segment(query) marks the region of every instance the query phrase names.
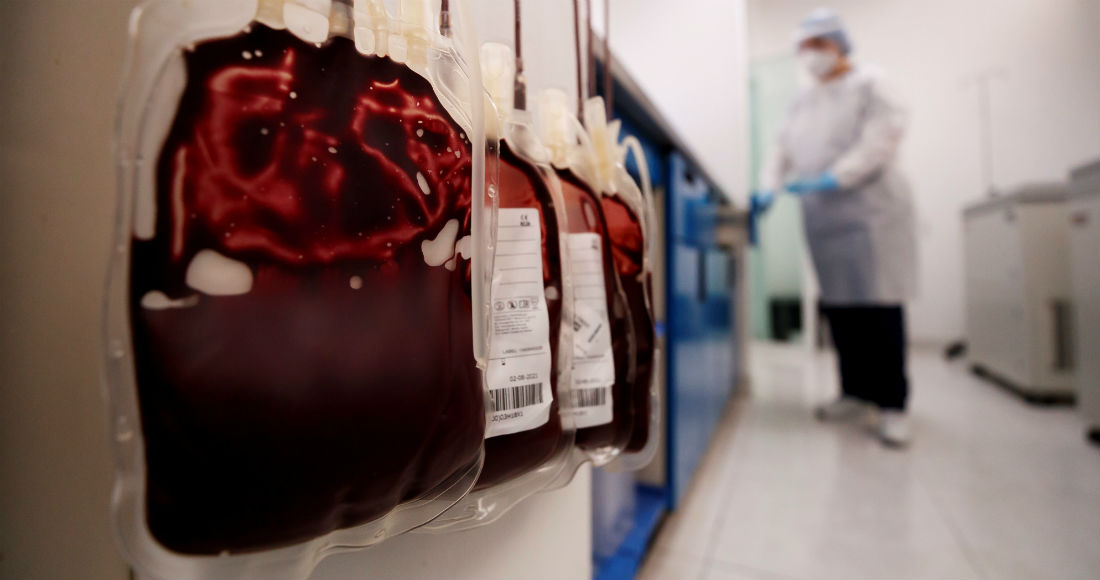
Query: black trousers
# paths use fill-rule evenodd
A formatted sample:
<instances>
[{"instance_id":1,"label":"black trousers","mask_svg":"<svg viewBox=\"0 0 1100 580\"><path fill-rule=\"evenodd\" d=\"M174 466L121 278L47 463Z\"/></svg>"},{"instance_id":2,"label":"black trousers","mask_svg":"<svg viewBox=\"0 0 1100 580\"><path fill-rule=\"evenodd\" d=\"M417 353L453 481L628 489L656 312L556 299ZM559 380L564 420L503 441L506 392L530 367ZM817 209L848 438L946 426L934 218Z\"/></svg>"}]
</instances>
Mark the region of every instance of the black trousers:
<instances>
[{"instance_id":1,"label":"black trousers","mask_svg":"<svg viewBox=\"0 0 1100 580\"><path fill-rule=\"evenodd\" d=\"M828 322L832 338L838 354L842 391L846 395L872 403L884 409L905 410L908 393L908 382L906 374L906 340L904 324L904 314L902 306L830 306L822 305L821 309Z\"/></svg>"}]
</instances>

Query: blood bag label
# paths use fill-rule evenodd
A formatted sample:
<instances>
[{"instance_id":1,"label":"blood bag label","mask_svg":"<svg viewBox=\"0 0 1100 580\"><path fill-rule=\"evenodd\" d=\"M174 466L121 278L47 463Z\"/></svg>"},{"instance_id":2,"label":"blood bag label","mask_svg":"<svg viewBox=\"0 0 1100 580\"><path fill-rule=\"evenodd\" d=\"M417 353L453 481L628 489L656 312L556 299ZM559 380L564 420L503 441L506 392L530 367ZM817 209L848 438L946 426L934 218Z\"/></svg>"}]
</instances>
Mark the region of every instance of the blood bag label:
<instances>
[{"instance_id":1,"label":"blood bag label","mask_svg":"<svg viewBox=\"0 0 1100 580\"><path fill-rule=\"evenodd\" d=\"M615 376L604 274L601 236L593 233L575 233L568 235L570 262L574 281L573 356L573 388L571 392L571 412L575 418L577 428L593 427L611 422L613 417L611 390Z\"/></svg>"},{"instance_id":2,"label":"blood bag label","mask_svg":"<svg viewBox=\"0 0 1100 580\"><path fill-rule=\"evenodd\" d=\"M548 422L552 399L551 380L552 365L549 341L549 320L544 292L541 228L538 210L529 208L501 208L498 213L497 244L491 290L491 316L492 328L489 365L486 372L488 406L486 438L534 429Z\"/></svg>"}]
</instances>

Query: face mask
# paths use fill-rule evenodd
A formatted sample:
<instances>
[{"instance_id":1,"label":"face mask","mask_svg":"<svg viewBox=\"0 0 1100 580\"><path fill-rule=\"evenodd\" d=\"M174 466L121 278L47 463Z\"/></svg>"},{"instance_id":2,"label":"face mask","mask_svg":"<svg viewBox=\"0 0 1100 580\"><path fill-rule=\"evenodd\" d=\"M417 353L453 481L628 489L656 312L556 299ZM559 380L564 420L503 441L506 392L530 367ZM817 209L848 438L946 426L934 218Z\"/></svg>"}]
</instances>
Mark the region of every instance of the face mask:
<instances>
[{"instance_id":1,"label":"face mask","mask_svg":"<svg viewBox=\"0 0 1100 580\"><path fill-rule=\"evenodd\" d=\"M835 52L821 50L805 49L798 52L798 59L805 70L814 77L819 79L827 75L836 68L839 59Z\"/></svg>"}]
</instances>

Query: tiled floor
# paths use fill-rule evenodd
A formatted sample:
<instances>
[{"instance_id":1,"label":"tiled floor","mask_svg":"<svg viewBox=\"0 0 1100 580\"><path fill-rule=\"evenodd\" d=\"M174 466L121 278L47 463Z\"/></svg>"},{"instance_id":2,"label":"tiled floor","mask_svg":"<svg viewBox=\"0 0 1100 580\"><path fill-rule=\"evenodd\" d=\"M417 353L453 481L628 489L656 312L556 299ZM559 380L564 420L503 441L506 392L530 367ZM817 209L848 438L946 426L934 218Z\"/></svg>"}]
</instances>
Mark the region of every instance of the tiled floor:
<instances>
[{"instance_id":1,"label":"tiled floor","mask_svg":"<svg viewBox=\"0 0 1100 580\"><path fill-rule=\"evenodd\" d=\"M753 394L737 402L720 428L682 506L667 519L641 571L641 579L816 578L1100 578L1100 451L1084 442L1082 424L1074 409L1031 407L999 389L969 376L963 362L948 364L934 351L914 351L910 361L915 442L905 451L885 449L868 434L866 425L824 425L811 418L811 405L836 393L835 363L829 355L810 356L800 348L755 345L752 352Z\"/></svg>"}]
</instances>

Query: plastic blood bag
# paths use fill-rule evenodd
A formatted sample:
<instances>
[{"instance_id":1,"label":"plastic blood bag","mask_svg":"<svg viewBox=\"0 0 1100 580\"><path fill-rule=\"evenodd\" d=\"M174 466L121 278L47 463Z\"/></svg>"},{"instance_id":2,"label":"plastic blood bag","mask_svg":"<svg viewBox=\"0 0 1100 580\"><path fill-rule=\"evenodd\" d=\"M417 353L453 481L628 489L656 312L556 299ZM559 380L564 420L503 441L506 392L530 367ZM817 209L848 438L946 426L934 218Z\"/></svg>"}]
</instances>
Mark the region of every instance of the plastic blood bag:
<instances>
[{"instance_id":1,"label":"plastic blood bag","mask_svg":"<svg viewBox=\"0 0 1100 580\"><path fill-rule=\"evenodd\" d=\"M544 143L553 151L554 166L560 181L567 216L569 257L574 285L574 316L573 389L570 410L577 424L576 446L597 455L599 461L609 460L627 444L633 429L634 415L630 390L634 374L629 313L619 285L608 240L608 229L598 195L575 173L588 153L576 141L585 138L578 122L567 110L565 93L549 89L540 94L539 113Z\"/></svg>"},{"instance_id":2,"label":"plastic blood bag","mask_svg":"<svg viewBox=\"0 0 1100 580\"><path fill-rule=\"evenodd\" d=\"M552 197L545 182L532 164L518 156L507 138L500 141L498 237L495 267L504 279L494 286L492 323L493 351L486 374L488 383L490 415L485 446L485 463L475 490L490 487L532 470L551 458L561 446L562 431L557 380L558 350L562 311L562 260L557 218Z\"/></svg>"},{"instance_id":3,"label":"plastic blood bag","mask_svg":"<svg viewBox=\"0 0 1100 580\"><path fill-rule=\"evenodd\" d=\"M336 38L318 49L285 32L254 24L250 32L200 44L187 54L188 81L174 125L157 162L158 228L154 238L133 240L131 295L136 371L147 445L149 529L169 548L190 554L245 550L293 542L378 517L403 500L419 496L476 460L482 435L480 375L473 362L468 271L453 264L454 243L469 231L470 144L436 99L426 79L387 59L362 57L349 39Z\"/></svg>"},{"instance_id":4,"label":"plastic blood bag","mask_svg":"<svg viewBox=\"0 0 1100 580\"><path fill-rule=\"evenodd\" d=\"M608 228L595 193L570 170L559 170L570 229L569 243L575 283L574 341L574 379L573 404L577 426L576 443L583 449L621 449L628 442L634 423L631 388L633 375L628 312L615 275L615 268L608 243ZM602 310L597 303L602 298L607 302ZM609 359L613 364L611 373L607 364ZM606 344L610 345L610 357L606 350ZM602 282L602 296L599 286Z\"/></svg>"},{"instance_id":5,"label":"plastic blood bag","mask_svg":"<svg viewBox=\"0 0 1100 580\"><path fill-rule=\"evenodd\" d=\"M467 529L493 522L523 499L556 483L572 454L574 430L570 421L561 414L562 403L569 395L572 356L571 328L562 321L571 317L572 289L564 261L564 211L559 187L548 164L549 157L531 127L525 110L513 110L513 92L522 93L515 80L516 58L508 46L488 42L481 46L481 60L485 89L495 105L486 117L486 134L499 138L500 153L495 182L491 184L498 202L495 253L490 294L489 355L485 374L488 403L484 467L472 492L419 531L430 533Z\"/></svg>"},{"instance_id":6,"label":"plastic blood bag","mask_svg":"<svg viewBox=\"0 0 1100 580\"><path fill-rule=\"evenodd\" d=\"M238 33L195 42L182 50L184 79L168 131L156 156L151 189L137 186L130 248L128 294L134 377L144 448L144 516L151 537L173 553L199 555L248 553L297 544L376 521L377 527L332 541L337 545L368 545L432 518L469 489L481 463L485 416L481 370L477 369L474 288L482 282L470 262L481 240L472 233L481 202L471 199L475 184L474 147L482 147L455 118L455 103L442 100L420 41L431 36L433 19L403 3L405 22L389 41L402 43L404 62L364 51L347 29L315 43L301 39L301 32L253 21ZM140 553L142 533L122 530L127 552ZM333 3L333 21L351 22L351 6ZM408 15L425 15L420 28L410 25ZM395 515L394 507L413 501L417 506Z\"/></svg>"},{"instance_id":7,"label":"plastic blood bag","mask_svg":"<svg viewBox=\"0 0 1100 580\"><path fill-rule=\"evenodd\" d=\"M634 428L625 452L637 452L646 447L653 408L653 377L656 346L654 322L652 311L652 277L648 255L653 234L650 203L622 165L629 146L619 146L618 137L621 125L619 121L607 122L603 98L593 97L584 103L585 125L593 146L592 165L590 172L602 191L601 204L607 222L612 253L620 284L628 305L632 322L635 372L632 395L635 417ZM640 144L631 136L629 145L637 145L636 153L640 154ZM648 171L643 168L643 180L648 181ZM639 157L638 163L644 167L645 158Z\"/></svg>"},{"instance_id":8,"label":"plastic blood bag","mask_svg":"<svg viewBox=\"0 0 1100 580\"><path fill-rule=\"evenodd\" d=\"M636 422L626 451L636 451L644 447L648 439L648 421L640 419L650 416L650 384L652 380L655 342L653 318L648 307L652 299L649 273L643 270L643 255L645 244L639 217L623 200L615 196L605 195L601 200L608 227L614 261L633 322L632 326L634 334L635 378L632 394Z\"/></svg>"}]
</instances>

